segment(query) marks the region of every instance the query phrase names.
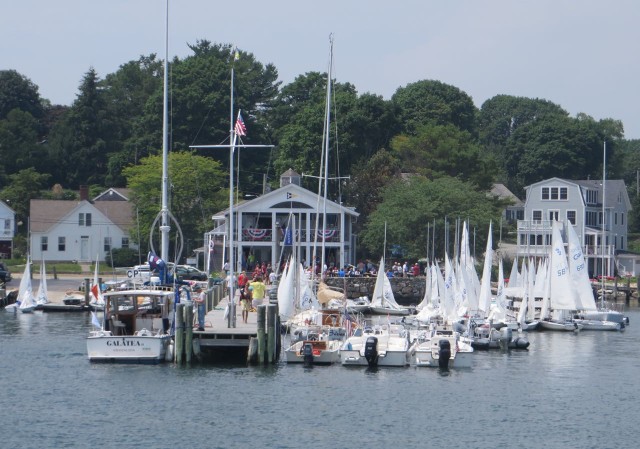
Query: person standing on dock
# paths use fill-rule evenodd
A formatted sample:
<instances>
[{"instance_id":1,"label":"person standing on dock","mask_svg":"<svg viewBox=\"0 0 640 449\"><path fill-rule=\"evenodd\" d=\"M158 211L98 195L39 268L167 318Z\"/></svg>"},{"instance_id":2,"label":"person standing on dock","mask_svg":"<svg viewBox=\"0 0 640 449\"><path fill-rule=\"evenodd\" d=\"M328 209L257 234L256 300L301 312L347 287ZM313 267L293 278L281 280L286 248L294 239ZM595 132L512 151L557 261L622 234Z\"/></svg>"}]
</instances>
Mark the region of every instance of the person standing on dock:
<instances>
[{"instance_id":1,"label":"person standing on dock","mask_svg":"<svg viewBox=\"0 0 640 449\"><path fill-rule=\"evenodd\" d=\"M254 281L249 284L251 288L252 296L252 305L253 309L257 309L257 306L262 304L265 296L266 288L265 284L262 281L262 277L257 277L255 281Z\"/></svg>"},{"instance_id":2,"label":"person standing on dock","mask_svg":"<svg viewBox=\"0 0 640 449\"><path fill-rule=\"evenodd\" d=\"M194 299L197 305L198 325L198 331L204 331L205 324L206 304L206 295L201 286L197 285L194 290L195 295Z\"/></svg>"}]
</instances>

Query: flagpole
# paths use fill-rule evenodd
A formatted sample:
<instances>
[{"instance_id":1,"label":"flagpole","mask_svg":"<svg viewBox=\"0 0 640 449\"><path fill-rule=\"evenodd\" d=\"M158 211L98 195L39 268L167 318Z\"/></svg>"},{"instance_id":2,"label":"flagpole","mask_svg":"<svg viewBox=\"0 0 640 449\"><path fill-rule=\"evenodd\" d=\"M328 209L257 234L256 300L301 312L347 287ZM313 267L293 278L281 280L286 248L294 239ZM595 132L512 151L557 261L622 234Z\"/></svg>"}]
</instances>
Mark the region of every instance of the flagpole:
<instances>
[{"instance_id":1,"label":"flagpole","mask_svg":"<svg viewBox=\"0 0 640 449\"><path fill-rule=\"evenodd\" d=\"M230 91L230 140L231 144L229 148L229 171L230 175L229 198L229 284L228 288L229 294L229 304L235 304L234 277L235 268L234 253L234 245L233 241L234 235L234 216L233 205L234 183L234 156L236 141L236 136L234 128L233 96L234 86L234 68L237 51L233 55L234 61L232 61ZM231 321L235 328L235 308Z\"/></svg>"}]
</instances>

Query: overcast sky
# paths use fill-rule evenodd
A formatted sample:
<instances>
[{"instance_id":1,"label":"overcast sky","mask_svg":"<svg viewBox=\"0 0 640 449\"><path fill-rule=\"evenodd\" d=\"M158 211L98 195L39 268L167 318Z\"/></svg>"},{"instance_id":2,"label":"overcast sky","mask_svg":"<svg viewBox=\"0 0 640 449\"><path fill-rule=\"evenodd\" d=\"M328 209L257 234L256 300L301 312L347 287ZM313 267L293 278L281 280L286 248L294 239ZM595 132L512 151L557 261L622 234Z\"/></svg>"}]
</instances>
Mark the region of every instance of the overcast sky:
<instances>
[{"instance_id":1,"label":"overcast sky","mask_svg":"<svg viewBox=\"0 0 640 449\"><path fill-rule=\"evenodd\" d=\"M489 98L501 94L545 99L560 105L573 116L581 111L597 119L612 118L623 121L626 139L640 139L640 1L636 0L330 0L245 0L221 2L210 0L170 0L170 58L190 55L187 45L200 39L236 45L242 50L253 54L259 62L275 64L284 85L305 72L328 70L329 34L334 33L334 74L337 81L354 83L359 93L371 92L387 99L400 87L419 80L434 79L457 87L471 96L478 107ZM91 66L101 78L116 71L120 65L152 52L164 57L165 0L5 0L0 10L0 70L15 69L39 86L41 96L56 104L70 105L76 97L80 81Z\"/></svg>"}]
</instances>

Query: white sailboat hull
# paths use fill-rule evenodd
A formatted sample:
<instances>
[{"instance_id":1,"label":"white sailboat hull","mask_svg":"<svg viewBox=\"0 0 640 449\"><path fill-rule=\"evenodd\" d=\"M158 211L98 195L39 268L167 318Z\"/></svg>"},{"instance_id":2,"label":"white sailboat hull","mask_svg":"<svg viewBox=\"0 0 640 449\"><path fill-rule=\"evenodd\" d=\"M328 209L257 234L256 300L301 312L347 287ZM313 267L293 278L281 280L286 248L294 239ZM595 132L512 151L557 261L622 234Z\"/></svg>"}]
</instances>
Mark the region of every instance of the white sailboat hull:
<instances>
[{"instance_id":1,"label":"white sailboat hull","mask_svg":"<svg viewBox=\"0 0 640 449\"><path fill-rule=\"evenodd\" d=\"M578 324L582 325L584 330L614 331L619 331L624 330L623 324L617 322L593 319L577 319L575 320Z\"/></svg>"},{"instance_id":2,"label":"white sailboat hull","mask_svg":"<svg viewBox=\"0 0 640 449\"><path fill-rule=\"evenodd\" d=\"M575 321L562 321L544 320L540 320L539 327L546 330L561 331L573 331L573 332L581 330L584 326Z\"/></svg>"}]
</instances>

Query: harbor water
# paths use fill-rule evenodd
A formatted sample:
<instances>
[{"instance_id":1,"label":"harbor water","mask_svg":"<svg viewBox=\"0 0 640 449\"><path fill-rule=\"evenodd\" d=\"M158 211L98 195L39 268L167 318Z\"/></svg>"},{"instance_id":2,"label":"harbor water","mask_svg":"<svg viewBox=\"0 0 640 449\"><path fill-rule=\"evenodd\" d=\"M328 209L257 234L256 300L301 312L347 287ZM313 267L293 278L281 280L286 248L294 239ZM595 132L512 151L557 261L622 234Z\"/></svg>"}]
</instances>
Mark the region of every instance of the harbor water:
<instances>
[{"instance_id":1,"label":"harbor water","mask_svg":"<svg viewBox=\"0 0 640 449\"><path fill-rule=\"evenodd\" d=\"M640 393L636 383L640 370L640 309L630 309L630 326L623 332L583 331L579 333L530 332L531 344L529 351L475 352L472 369L444 371L431 368L346 368L339 365L307 368L283 363L268 367L248 367L244 365L134 365L92 364L87 361L85 338L91 326L89 314L47 313L21 314L0 310L0 409L2 413L2 448L125 448L142 447L165 448L390 448L430 447L501 448L525 447L562 448L604 448L637 447L639 435L634 418L640 415Z\"/></svg>"}]
</instances>

